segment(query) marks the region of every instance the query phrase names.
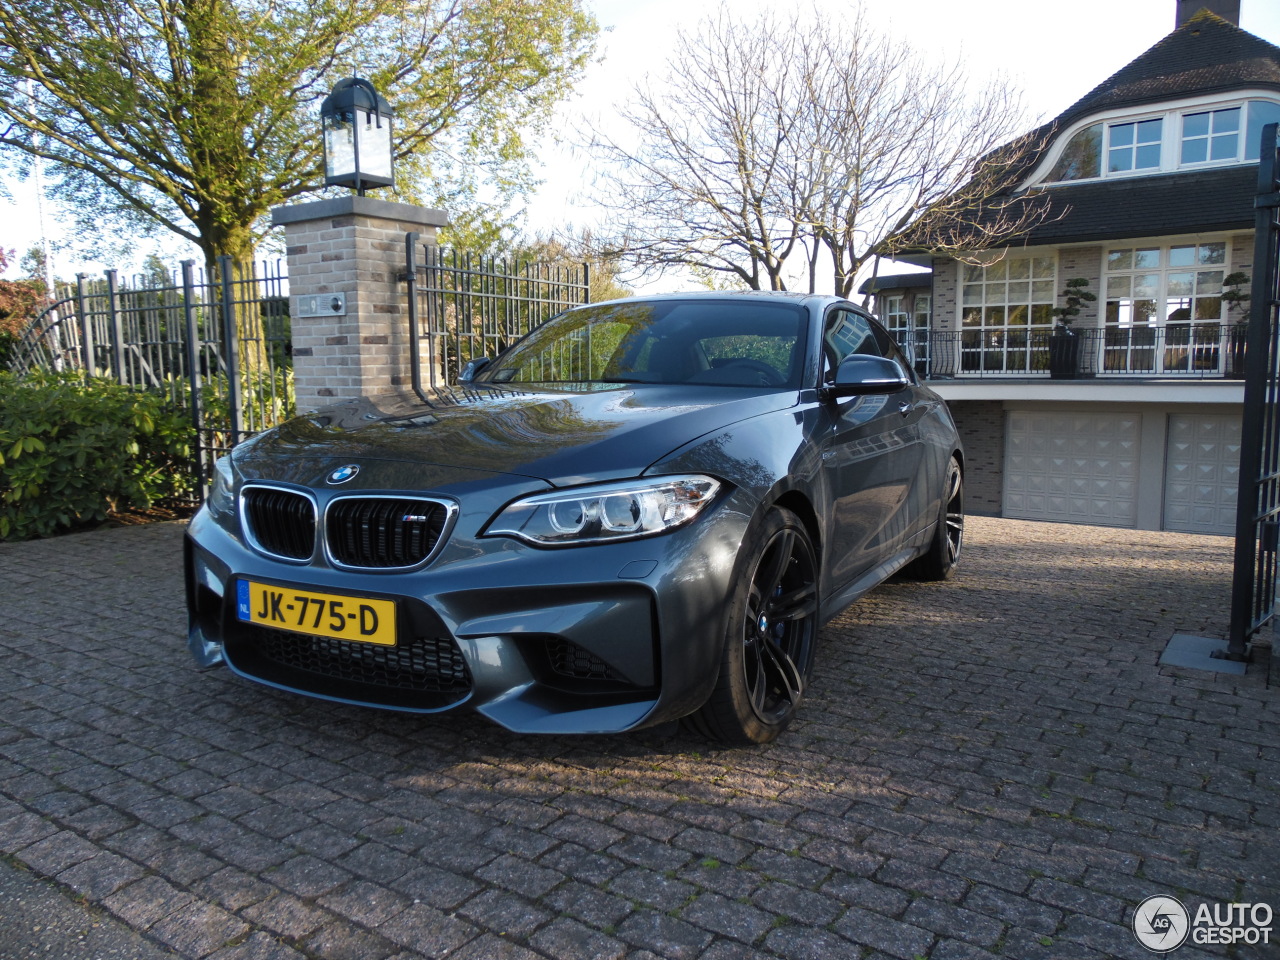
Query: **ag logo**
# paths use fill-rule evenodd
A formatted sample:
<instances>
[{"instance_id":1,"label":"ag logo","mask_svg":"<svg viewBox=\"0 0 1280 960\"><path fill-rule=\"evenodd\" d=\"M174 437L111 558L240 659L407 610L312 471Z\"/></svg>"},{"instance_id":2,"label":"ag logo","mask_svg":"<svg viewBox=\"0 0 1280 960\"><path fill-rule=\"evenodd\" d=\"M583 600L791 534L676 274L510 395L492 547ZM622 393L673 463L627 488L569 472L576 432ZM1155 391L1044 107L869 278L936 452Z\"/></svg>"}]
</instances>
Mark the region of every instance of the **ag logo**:
<instances>
[{"instance_id":1,"label":"ag logo","mask_svg":"<svg viewBox=\"0 0 1280 960\"><path fill-rule=\"evenodd\" d=\"M356 476L360 469L358 465L350 464L338 468L332 471L327 478L327 483L334 485L343 483Z\"/></svg>"},{"instance_id":2,"label":"ag logo","mask_svg":"<svg viewBox=\"0 0 1280 960\"><path fill-rule=\"evenodd\" d=\"M1190 915L1181 902L1172 897L1160 895L1147 898L1139 904L1132 918L1132 927L1136 938L1142 946L1153 953L1164 954L1175 950L1186 941L1190 926Z\"/></svg>"}]
</instances>

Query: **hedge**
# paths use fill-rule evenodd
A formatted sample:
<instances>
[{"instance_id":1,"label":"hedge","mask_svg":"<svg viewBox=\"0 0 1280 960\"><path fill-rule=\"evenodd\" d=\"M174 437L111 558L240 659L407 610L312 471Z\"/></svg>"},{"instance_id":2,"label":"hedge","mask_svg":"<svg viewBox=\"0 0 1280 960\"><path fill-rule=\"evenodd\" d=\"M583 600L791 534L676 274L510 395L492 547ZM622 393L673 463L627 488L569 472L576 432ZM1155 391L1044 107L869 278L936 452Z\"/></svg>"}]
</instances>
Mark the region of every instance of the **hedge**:
<instances>
[{"instance_id":1,"label":"hedge","mask_svg":"<svg viewBox=\"0 0 1280 960\"><path fill-rule=\"evenodd\" d=\"M96 379L85 382L73 374L36 373L21 379L8 372L0 372L0 540L19 540L48 536L105 520L109 513L125 507L147 507L158 500L189 496L196 484L189 462L193 429L186 414L167 408L164 396L130 389L108 380Z\"/></svg>"}]
</instances>

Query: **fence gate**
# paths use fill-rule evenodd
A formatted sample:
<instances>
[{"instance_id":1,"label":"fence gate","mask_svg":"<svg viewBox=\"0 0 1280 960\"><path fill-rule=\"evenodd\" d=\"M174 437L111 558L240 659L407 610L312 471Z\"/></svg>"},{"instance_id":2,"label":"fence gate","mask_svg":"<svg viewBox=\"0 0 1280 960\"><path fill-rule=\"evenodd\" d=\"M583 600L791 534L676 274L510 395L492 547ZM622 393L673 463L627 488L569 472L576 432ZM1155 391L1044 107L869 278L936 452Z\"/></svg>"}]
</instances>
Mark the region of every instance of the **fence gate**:
<instances>
[{"instance_id":1,"label":"fence gate","mask_svg":"<svg viewBox=\"0 0 1280 960\"><path fill-rule=\"evenodd\" d=\"M425 401L430 402L424 390L455 383L466 362L485 356L494 357L521 336L562 310L589 302L589 265L568 267L545 263L518 263L445 251L436 246L420 243L419 233L406 234L406 271L402 278L407 284L411 352L413 389Z\"/></svg>"},{"instance_id":2,"label":"fence gate","mask_svg":"<svg viewBox=\"0 0 1280 960\"><path fill-rule=\"evenodd\" d=\"M1230 633L1225 659L1247 660L1249 638L1274 617L1276 605L1277 558L1280 547L1280 314L1280 157L1277 153L1277 123L1265 126L1262 135L1257 198L1254 267L1245 369L1245 384Z\"/></svg>"},{"instance_id":3,"label":"fence gate","mask_svg":"<svg viewBox=\"0 0 1280 960\"><path fill-rule=\"evenodd\" d=\"M122 283L116 270L95 281L82 273L74 284L59 288L60 300L40 314L22 333L10 366L19 375L35 369L55 371L76 370L91 376L107 376L129 387L163 392L174 406L189 410L196 437L194 460L201 496L211 476L213 461L240 441L286 418L294 412L287 279L280 265L255 264L247 270L237 269L229 257L222 257L214 276L206 276L187 260L176 277L153 276Z\"/></svg>"}]
</instances>

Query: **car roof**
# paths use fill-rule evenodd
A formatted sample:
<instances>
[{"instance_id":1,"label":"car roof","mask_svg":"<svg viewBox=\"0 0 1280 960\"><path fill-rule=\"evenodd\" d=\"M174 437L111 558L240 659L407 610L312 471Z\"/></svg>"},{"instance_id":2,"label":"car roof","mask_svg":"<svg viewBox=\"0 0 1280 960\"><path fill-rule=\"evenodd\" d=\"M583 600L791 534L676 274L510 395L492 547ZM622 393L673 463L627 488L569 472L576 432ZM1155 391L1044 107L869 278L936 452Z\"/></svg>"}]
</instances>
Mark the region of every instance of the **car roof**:
<instances>
[{"instance_id":1,"label":"car roof","mask_svg":"<svg viewBox=\"0 0 1280 960\"><path fill-rule=\"evenodd\" d=\"M608 303L676 301L689 300L718 300L737 299L758 301L773 300L786 300L800 304L812 301L824 304L841 302L848 303L846 299L827 294L815 294L806 292L761 290L729 290L727 291L700 291L678 292L634 296L590 303L583 306L597 306Z\"/></svg>"}]
</instances>

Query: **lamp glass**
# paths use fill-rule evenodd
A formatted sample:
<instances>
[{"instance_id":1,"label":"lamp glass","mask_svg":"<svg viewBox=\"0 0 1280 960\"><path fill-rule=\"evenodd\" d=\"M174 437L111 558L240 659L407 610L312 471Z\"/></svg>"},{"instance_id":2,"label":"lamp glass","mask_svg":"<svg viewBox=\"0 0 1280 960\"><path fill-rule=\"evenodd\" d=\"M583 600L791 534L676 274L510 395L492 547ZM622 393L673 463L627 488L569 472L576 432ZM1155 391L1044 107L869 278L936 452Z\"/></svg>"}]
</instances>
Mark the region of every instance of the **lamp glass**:
<instances>
[{"instance_id":1,"label":"lamp glass","mask_svg":"<svg viewBox=\"0 0 1280 960\"><path fill-rule=\"evenodd\" d=\"M365 114L367 121L361 125L358 118L356 123L363 128L359 130L362 174L371 177L389 181L392 177L392 126L390 117Z\"/></svg>"},{"instance_id":2,"label":"lamp glass","mask_svg":"<svg viewBox=\"0 0 1280 960\"><path fill-rule=\"evenodd\" d=\"M327 181L337 178L354 178L356 171L356 137L355 125L348 119L340 116L326 118L324 127L326 176Z\"/></svg>"}]
</instances>

